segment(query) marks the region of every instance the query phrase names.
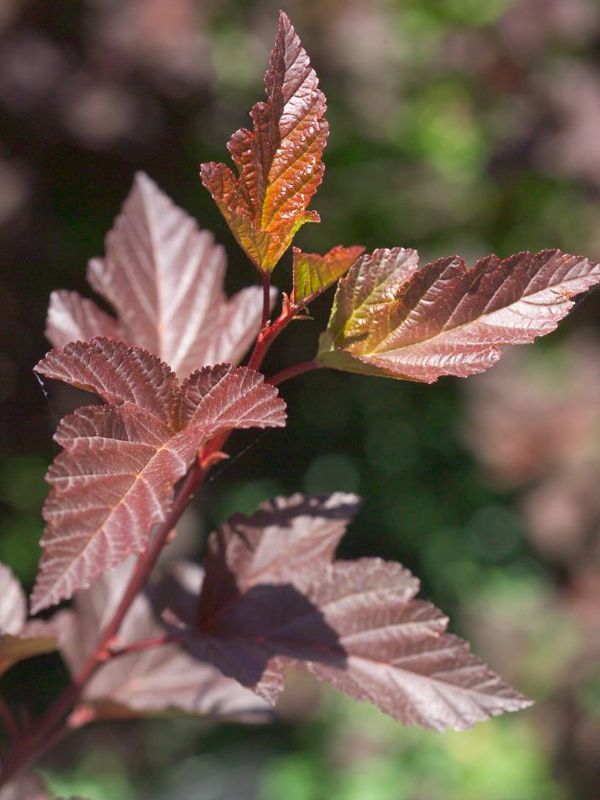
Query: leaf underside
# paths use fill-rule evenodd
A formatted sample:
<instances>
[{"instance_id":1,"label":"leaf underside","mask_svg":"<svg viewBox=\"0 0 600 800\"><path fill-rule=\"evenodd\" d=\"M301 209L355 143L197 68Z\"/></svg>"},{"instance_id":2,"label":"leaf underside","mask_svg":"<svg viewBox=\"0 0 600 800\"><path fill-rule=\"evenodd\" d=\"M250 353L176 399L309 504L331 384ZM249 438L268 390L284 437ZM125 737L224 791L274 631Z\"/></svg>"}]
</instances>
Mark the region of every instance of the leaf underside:
<instances>
[{"instance_id":1,"label":"leaf underside","mask_svg":"<svg viewBox=\"0 0 600 800\"><path fill-rule=\"evenodd\" d=\"M267 721L272 715L268 704L230 678L226 678L213 666L196 659L180 645L173 643L158 646L121 656L101 666L85 687L81 699L88 715L96 719L118 719L162 713L172 710L214 718L253 722ZM94 650L99 635L116 609L131 573L132 565L127 562L115 570L99 577L90 588L76 593L74 610L58 613L56 624L60 631L60 648L72 674L76 674ZM118 646L122 647L164 635L164 628L154 614L150 600L145 594L139 594L124 619L119 633ZM178 565L185 570L186 584L198 593L202 580L202 571L192 564Z\"/></svg>"},{"instance_id":2,"label":"leaf underside","mask_svg":"<svg viewBox=\"0 0 600 800\"><path fill-rule=\"evenodd\" d=\"M265 76L266 101L258 102L251 111L253 130L242 128L231 137L228 148L238 172L237 177L226 164L210 162L200 165L203 185L209 190L237 240L258 269L264 273L271 272L291 242L298 229L306 222L319 222L318 213L305 210L321 182L324 168L321 158L327 139L328 127L324 117L326 102L314 70L287 16L281 11L278 31L268 70Z\"/></svg>"},{"instance_id":3,"label":"leaf underside","mask_svg":"<svg viewBox=\"0 0 600 800\"><path fill-rule=\"evenodd\" d=\"M63 419L54 438L63 447L46 476L52 488L42 511L47 524L42 540L43 553L31 604L34 613L71 596L76 589L85 588L101 573L120 564L128 555L144 551L154 524L164 522L171 508L175 483L186 474L201 447L212 437L235 428L282 426L285 422L285 405L274 388L265 384L262 375L249 369L225 364L195 371L180 385L165 363L145 350L112 340L96 338L89 343L68 344L62 351L51 351L35 368L41 374L97 393L108 405L84 407Z\"/></svg>"},{"instance_id":4,"label":"leaf underside","mask_svg":"<svg viewBox=\"0 0 600 800\"><path fill-rule=\"evenodd\" d=\"M464 377L486 370L500 358L502 346L527 343L552 331L573 306L573 297L600 282L600 265L582 257L565 254L558 250L545 250L535 254L523 252L501 261L496 255L488 256L468 270L460 257L443 258L419 268L417 251L397 248L393 250L377 250L360 258L339 282L329 323L320 340L318 358L321 364L342 370L430 383L445 375Z\"/></svg>"},{"instance_id":5,"label":"leaf underside","mask_svg":"<svg viewBox=\"0 0 600 800\"><path fill-rule=\"evenodd\" d=\"M229 300L223 290L226 262L225 252L209 232L198 229L196 222L165 195L147 175L138 173L122 210L106 240L106 258L91 260L88 269L88 282L117 312L116 319L76 292L59 291L52 294L48 314L46 335L54 347L60 348L72 341L88 341L97 336L112 338L146 349L167 363L180 378L205 365L227 362L238 363L258 333L262 307L262 293L256 286L244 289Z\"/></svg>"},{"instance_id":6,"label":"leaf underside","mask_svg":"<svg viewBox=\"0 0 600 800\"><path fill-rule=\"evenodd\" d=\"M372 557L351 562L333 560L334 550L357 506L357 498L337 493L329 497L311 498L298 495L265 503L251 518L239 514L210 537L205 580L199 604L181 615L186 644L196 656L211 662L219 669L273 704L283 689L283 675L288 668L302 668L358 700L367 701L401 722L437 729L463 729L492 716L528 706L531 702L508 686L481 661L470 653L467 643L446 632L447 618L431 604L415 599L420 583L401 565Z\"/></svg>"}]
</instances>

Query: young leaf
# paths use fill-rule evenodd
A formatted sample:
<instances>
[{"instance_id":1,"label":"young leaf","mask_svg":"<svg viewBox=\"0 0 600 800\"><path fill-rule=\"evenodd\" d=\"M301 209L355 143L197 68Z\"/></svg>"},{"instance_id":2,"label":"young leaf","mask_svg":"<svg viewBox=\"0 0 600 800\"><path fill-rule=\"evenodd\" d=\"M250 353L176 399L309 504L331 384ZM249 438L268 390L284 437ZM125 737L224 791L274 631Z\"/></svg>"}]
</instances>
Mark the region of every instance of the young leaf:
<instances>
[{"instance_id":1,"label":"young leaf","mask_svg":"<svg viewBox=\"0 0 600 800\"><path fill-rule=\"evenodd\" d=\"M343 370L431 383L446 374L464 377L486 370L500 358L502 345L523 344L552 331L573 306L572 298L600 281L600 265L582 257L564 254L558 250L545 250L536 254L520 253L502 261L493 255L479 261L469 271L459 257L443 258L419 268L417 251L398 248L393 250L378 250L359 259L346 277L340 280L327 330L321 336L317 359L323 365Z\"/></svg>"},{"instance_id":2,"label":"young leaf","mask_svg":"<svg viewBox=\"0 0 600 800\"><path fill-rule=\"evenodd\" d=\"M343 276L357 259L364 251L364 247L356 246L348 248L337 246L324 255L303 253L299 248L293 247L293 302L297 304L308 304Z\"/></svg>"},{"instance_id":3,"label":"young leaf","mask_svg":"<svg viewBox=\"0 0 600 800\"><path fill-rule=\"evenodd\" d=\"M184 635L187 646L199 657L210 661L223 671L273 704L282 690L284 670L293 667L306 670L358 700L368 701L397 720L439 730L467 728L488 717L526 707L530 702L508 686L469 651L467 643L445 632L448 619L431 604L414 599L419 587L418 581L399 564L368 557L354 562L332 561L334 548L356 506L356 498L342 495L314 499L297 496L262 506L254 517L237 516L210 537L205 582L197 611L183 620L189 625Z\"/></svg>"},{"instance_id":4,"label":"young leaf","mask_svg":"<svg viewBox=\"0 0 600 800\"><path fill-rule=\"evenodd\" d=\"M0 562L0 676L18 662L29 657L53 651L56 647L53 629L44 622L27 622L27 607L25 595L18 581L7 566Z\"/></svg>"},{"instance_id":5,"label":"young leaf","mask_svg":"<svg viewBox=\"0 0 600 800\"><path fill-rule=\"evenodd\" d=\"M238 177L224 164L211 162L200 165L202 182L212 195L238 242L261 272L271 272L291 242L298 229L306 222L320 222L318 213L305 210L321 182L324 168L321 158L327 139L328 127L323 115L326 109L325 97L318 87L318 80L307 55L286 14L281 11L278 31L265 80L267 100L256 104L251 111L253 131L242 128L231 137L228 148L239 173Z\"/></svg>"},{"instance_id":6,"label":"young leaf","mask_svg":"<svg viewBox=\"0 0 600 800\"><path fill-rule=\"evenodd\" d=\"M51 297L46 333L53 346L59 348L72 341L88 341L97 335L118 339L147 350L166 362L180 378L205 365L223 362L238 363L259 331L262 305L262 292L255 287L242 290L229 301L222 290L227 261L224 249L215 243L211 233L198 229L195 221L168 198L147 175L138 172L129 196L106 241L106 258L91 260L88 270L88 279L93 288L109 302L118 313L115 319L75 292L54 292Z\"/></svg>"},{"instance_id":7,"label":"young leaf","mask_svg":"<svg viewBox=\"0 0 600 800\"><path fill-rule=\"evenodd\" d=\"M194 372L181 386L165 364L142 349L106 339L96 339L87 344L69 344L61 351L52 351L35 368L40 373L95 392L110 405L85 407L64 418L54 438L64 448L48 471L47 480L53 487L43 508L47 525L42 541L43 553L32 601L34 612L67 598L78 588L86 588L99 574L118 565L130 554L144 551L153 525L164 521L170 511L175 483L188 471L200 448L212 437L235 428L282 426L285 422L284 404L273 387L264 384L263 376L247 368L219 365Z\"/></svg>"},{"instance_id":8,"label":"young leaf","mask_svg":"<svg viewBox=\"0 0 600 800\"><path fill-rule=\"evenodd\" d=\"M197 715L257 722L266 720L271 716L269 706L250 691L231 679L225 677L213 666L194 658L181 645L170 643L129 653L109 661L100 668L86 685L81 698L87 717L97 719L133 717L175 710ZM115 570L99 577L89 589L75 593L75 610L60 612L55 619L60 633L59 647L74 676L95 648L100 633L115 611L131 573L132 565L127 562ZM158 638L165 634L164 627L154 615L149 598L142 594L137 597L126 616L119 632L118 647L122 648L135 643ZM203 575L200 568L190 564L179 565L178 572L181 576L183 568L187 589L199 593Z\"/></svg>"}]
</instances>

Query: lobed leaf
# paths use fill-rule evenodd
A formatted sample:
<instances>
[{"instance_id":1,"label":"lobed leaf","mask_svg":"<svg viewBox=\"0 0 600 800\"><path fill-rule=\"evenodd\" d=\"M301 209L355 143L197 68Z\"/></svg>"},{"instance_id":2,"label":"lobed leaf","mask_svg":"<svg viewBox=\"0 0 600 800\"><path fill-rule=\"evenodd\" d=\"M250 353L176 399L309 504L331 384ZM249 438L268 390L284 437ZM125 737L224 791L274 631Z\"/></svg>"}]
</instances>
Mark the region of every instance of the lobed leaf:
<instances>
[{"instance_id":1,"label":"lobed leaf","mask_svg":"<svg viewBox=\"0 0 600 800\"><path fill-rule=\"evenodd\" d=\"M54 292L51 297L46 333L53 346L59 348L72 341L88 341L97 336L112 338L146 349L167 363L180 378L207 364L239 362L259 331L262 306L262 293L255 287L242 290L229 301L223 291L226 260L224 249L215 243L211 233L199 230L195 221L168 198L147 175L138 173L122 211L106 241L106 258L91 260L88 270L88 279L93 288L108 301L117 313L117 319L102 311L92 302L73 292Z\"/></svg>"},{"instance_id":2,"label":"lobed leaf","mask_svg":"<svg viewBox=\"0 0 600 800\"><path fill-rule=\"evenodd\" d=\"M365 248L361 246L355 246L348 248L337 246L324 255L303 253L299 248L293 247L293 301L298 304L308 304L343 276L362 253Z\"/></svg>"},{"instance_id":3,"label":"lobed leaf","mask_svg":"<svg viewBox=\"0 0 600 800\"><path fill-rule=\"evenodd\" d=\"M600 281L600 265L582 257L564 254L558 250L546 250L535 254L523 252L502 261L494 255L482 259L469 271L460 257L443 258L419 268L417 251L398 248L392 250L378 250L357 260L346 278L340 280L327 330L321 336L317 358L321 364L343 370L431 383L444 375L463 377L486 370L500 358L502 346L527 343L552 331L573 306L572 298Z\"/></svg>"},{"instance_id":4,"label":"lobed leaf","mask_svg":"<svg viewBox=\"0 0 600 800\"><path fill-rule=\"evenodd\" d=\"M50 626L42 622L27 623L27 607L25 595L20 584L11 571L6 565L0 563L0 676L21 660L37 655L50 652L56 649L56 643L53 630Z\"/></svg>"},{"instance_id":5,"label":"lobed leaf","mask_svg":"<svg viewBox=\"0 0 600 800\"><path fill-rule=\"evenodd\" d=\"M120 564L128 555L144 551L153 525L164 522L171 508L175 483L186 474L202 446L211 438L234 428L281 426L285 423L285 405L273 387L264 384L263 376L247 368L221 364L195 372L181 386L165 364L139 347L127 348L123 343L99 338L87 344L77 343L49 353L35 369L45 375L93 390L112 405L84 407L63 419L54 438L63 447L46 476L52 488L42 511L47 525L42 541L43 554L32 598L33 612L72 596L76 589L85 588L103 572Z\"/></svg>"},{"instance_id":6,"label":"lobed leaf","mask_svg":"<svg viewBox=\"0 0 600 800\"><path fill-rule=\"evenodd\" d=\"M211 162L200 165L203 185L209 190L237 240L260 271L267 273L271 272L291 242L298 229L306 222L320 222L318 213L305 210L321 182L324 169L321 159L329 128L324 118L326 101L308 57L286 14L280 11L278 32L265 79L267 100L256 104L250 112L254 130L240 129L231 138L228 148L238 172L237 177L227 165Z\"/></svg>"},{"instance_id":7,"label":"lobed leaf","mask_svg":"<svg viewBox=\"0 0 600 800\"><path fill-rule=\"evenodd\" d=\"M95 719L120 719L177 710L196 715L256 722L266 720L271 716L268 705L253 693L233 680L225 677L214 666L196 659L180 645L173 643L158 646L123 655L102 665L85 687L80 700L86 715ZM57 626L60 630L60 648L72 674L76 674L95 648L98 637L116 609L131 572L132 564L126 563L117 569L101 576L90 588L75 593L75 609L58 614ZM126 616L119 632L118 646L122 647L163 636L164 628L156 617L148 596L142 594L137 596ZM184 577L189 588L199 593L203 575L201 569L190 564L179 565L179 575L185 569Z\"/></svg>"},{"instance_id":8,"label":"lobed leaf","mask_svg":"<svg viewBox=\"0 0 600 800\"><path fill-rule=\"evenodd\" d=\"M302 668L358 700L368 701L399 721L440 730L447 728L463 729L491 716L526 707L531 702L504 683L484 663L471 654L465 641L446 633L447 618L431 604L415 599L419 583L402 565L371 557L351 562L333 561L333 551L356 507L357 498L339 494L327 498L283 497L264 505L250 519L239 514L210 537L205 580L198 608L183 616L185 643L196 656L210 661L225 673L273 704L283 689L283 675L288 668Z\"/></svg>"}]
</instances>

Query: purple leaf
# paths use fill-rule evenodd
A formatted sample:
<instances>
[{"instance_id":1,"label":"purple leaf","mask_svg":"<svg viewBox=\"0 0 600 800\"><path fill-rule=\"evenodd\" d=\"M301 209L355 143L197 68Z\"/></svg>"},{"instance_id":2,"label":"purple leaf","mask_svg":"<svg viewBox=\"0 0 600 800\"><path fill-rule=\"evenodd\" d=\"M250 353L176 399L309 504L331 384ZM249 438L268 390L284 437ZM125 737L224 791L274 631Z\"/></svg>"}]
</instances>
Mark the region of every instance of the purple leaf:
<instances>
[{"instance_id":1,"label":"purple leaf","mask_svg":"<svg viewBox=\"0 0 600 800\"><path fill-rule=\"evenodd\" d=\"M524 252L503 260L493 255L481 260L469 271L460 257L443 258L418 268L416 251L399 248L393 250L378 250L357 260L346 278L340 280L327 330L321 337L318 359L323 365L348 371L433 383L442 375L466 376L486 370L500 358L502 345L527 343L553 330L574 305L572 298L600 281L600 265L578 256L566 255L557 250L547 250L534 254Z\"/></svg>"},{"instance_id":2,"label":"purple leaf","mask_svg":"<svg viewBox=\"0 0 600 800\"><path fill-rule=\"evenodd\" d=\"M54 292L51 298L46 333L53 346L59 348L74 340L88 341L97 335L115 338L147 350L166 362L181 379L202 366L223 361L236 362L240 360L259 331L263 296L258 288L249 288L228 300L223 291L226 262L224 249L215 243L210 232L199 230L194 220L171 202L146 175L138 172L129 196L106 242L106 258L91 260L87 276L93 288L109 302L117 312L117 320L103 312L92 302L82 298L75 292Z\"/></svg>"},{"instance_id":3,"label":"purple leaf","mask_svg":"<svg viewBox=\"0 0 600 800\"><path fill-rule=\"evenodd\" d=\"M177 710L197 715L256 722L268 720L270 714L268 705L232 679L224 677L216 668L191 656L182 646L172 643L126 654L104 664L87 684L80 701L95 719L132 717ZM75 611L60 612L57 623L60 631L60 648L72 673L76 674L95 648L98 636L117 608L133 566L126 562L116 570L101 576L90 589L77 592L75 596ZM143 594L137 597L126 616L119 632L118 645L122 647L164 635L164 628L154 615L149 599ZM188 587L199 593L203 572L192 564L178 564L179 575L183 570Z\"/></svg>"},{"instance_id":4,"label":"purple leaf","mask_svg":"<svg viewBox=\"0 0 600 800\"><path fill-rule=\"evenodd\" d=\"M163 522L170 511L175 483L186 474L201 447L210 439L233 428L281 426L285 424L285 406L273 386L265 385L262 375L246 368L222 364L195 372L180 386L166 365L145 351L110 340L97 339L87 344L69 344L61 351L52 351L36 368L44 374L97 392L111 405L82 408L63 419L54 438L63 447L46 476L52 487L43 511L47 525L42 541L43 553L32 601L34 613L71 596L76 589L85 588L101 573L118 565L130 554L144 551L153 525Z\"/></svg>"},{"instance_id":5,"label":"purple leaf","mask_svg":"<svg viewBox=\"0 0 600 800\"><path fill-rule=\"evenodd\" d=\"M190 650L272 703L283 689L283 673L290 667L304 669L359 700L368 701L397 720L439 730L447 728L462 729L500 713L526 707L531 702L502 682L484 663L471 654L466 643L446 632L447 618L431 604L415 599L419 582L399 564L368 558L353 562L333 561L333 550L350 516L356 509L356 498L342 495L314 499L295 496L265 505L250 519L239 514L210 537L205 582L198 607L183 615L185 641Z\"/></svg>"}]
</instances>

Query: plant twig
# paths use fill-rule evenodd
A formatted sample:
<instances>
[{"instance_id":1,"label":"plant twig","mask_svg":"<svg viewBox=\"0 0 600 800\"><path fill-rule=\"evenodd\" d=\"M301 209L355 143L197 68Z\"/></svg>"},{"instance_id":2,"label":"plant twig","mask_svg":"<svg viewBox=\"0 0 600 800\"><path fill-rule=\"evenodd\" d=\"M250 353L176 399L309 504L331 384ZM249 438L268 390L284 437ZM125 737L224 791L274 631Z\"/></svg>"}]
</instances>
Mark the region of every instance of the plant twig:
<instances>
[{"instance_id":1,"label":"plant twig","mask_svg":"<svg viewBox=\"0 0 600 800\"><path fill-rule=\"evenodd\" d=\"M270 283L270 273L262 273L263 299L263 305L261 326L261 330L265 328L268 325L270 317L271 302L270 291L271 288Z\"/></svg>"},{"instance_id":2,"label":"plant twig","mask_svg":"<svg viewBox=\"0 0 600 800\"><path fill-rule=\"evenodd\" d=\"M312 361L303 362L287 367L269 378L266 379L266 383L276 386L296 376L312 370L322 368L322 365L316 361L312 360Z\"/></svg>"}]
</instances>

